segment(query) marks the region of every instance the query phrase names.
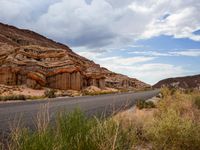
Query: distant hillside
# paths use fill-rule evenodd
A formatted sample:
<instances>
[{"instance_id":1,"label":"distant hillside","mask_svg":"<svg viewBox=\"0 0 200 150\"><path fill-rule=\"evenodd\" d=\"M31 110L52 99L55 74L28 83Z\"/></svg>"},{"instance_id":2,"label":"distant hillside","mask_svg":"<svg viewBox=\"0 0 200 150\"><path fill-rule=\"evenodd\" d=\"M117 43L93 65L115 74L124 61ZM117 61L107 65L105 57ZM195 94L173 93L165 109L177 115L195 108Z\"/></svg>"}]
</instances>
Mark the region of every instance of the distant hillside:
<instances>
[{"instance_id":1,"label":"distant hillside","mask_svg":"<svg viewBox=\"0 0 200 150\"><path fill-rule=\"evenodd\" d=\"M188 76L182 77L170 78L162 80L157 83L152 87L156 88L159 88L163 86L172 87L187 89L192 88L200 89L200 75L195 75L193 76Z\"/></svg>"}]
</instances>

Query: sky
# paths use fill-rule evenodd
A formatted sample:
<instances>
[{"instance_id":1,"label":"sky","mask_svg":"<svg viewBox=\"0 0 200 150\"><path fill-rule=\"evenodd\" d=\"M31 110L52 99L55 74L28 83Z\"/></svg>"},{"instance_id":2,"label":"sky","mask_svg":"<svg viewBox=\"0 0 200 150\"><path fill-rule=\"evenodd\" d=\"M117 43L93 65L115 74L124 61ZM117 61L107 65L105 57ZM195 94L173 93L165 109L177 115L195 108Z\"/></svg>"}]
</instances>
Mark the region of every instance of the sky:
<instances>
[{"instance_id":1,"label":"sky","mask_svg":"<svg viewBox=\"0 0 200 150\"><path fill-rule=\"evenodd\" d=\"M77 53L87 58L91 59L102 66L107 68L115 72L124 74L141 80L150 84L154 84L160 80L165 78L198 74L200 74L200 12L200 0L41 0L0 0L0 22L16 26L20 28L30 29L56 41L61 42L71 47Z\"/></svg>"}]
</instances>

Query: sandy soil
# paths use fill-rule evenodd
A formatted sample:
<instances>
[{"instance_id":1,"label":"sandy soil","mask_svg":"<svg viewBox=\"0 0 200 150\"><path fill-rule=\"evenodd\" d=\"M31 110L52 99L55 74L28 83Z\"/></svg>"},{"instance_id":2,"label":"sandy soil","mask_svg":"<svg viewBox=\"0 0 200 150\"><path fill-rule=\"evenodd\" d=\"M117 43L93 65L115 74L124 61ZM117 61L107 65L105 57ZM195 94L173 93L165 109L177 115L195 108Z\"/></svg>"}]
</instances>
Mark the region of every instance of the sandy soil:
<instances>
[{"instance_id":1,"label":"sandy soil","mask_svg":"<svg viewBox=\"0 0 200 150\"><path fill-rule=\"evenodd\" d=\"M37 90L31 89L25 86L10 86L0 85L0 95L4 96L9 95L20 95L31 96L35 96L39 97L44 95L45 89Z\"/></svg>"}]
</instances>

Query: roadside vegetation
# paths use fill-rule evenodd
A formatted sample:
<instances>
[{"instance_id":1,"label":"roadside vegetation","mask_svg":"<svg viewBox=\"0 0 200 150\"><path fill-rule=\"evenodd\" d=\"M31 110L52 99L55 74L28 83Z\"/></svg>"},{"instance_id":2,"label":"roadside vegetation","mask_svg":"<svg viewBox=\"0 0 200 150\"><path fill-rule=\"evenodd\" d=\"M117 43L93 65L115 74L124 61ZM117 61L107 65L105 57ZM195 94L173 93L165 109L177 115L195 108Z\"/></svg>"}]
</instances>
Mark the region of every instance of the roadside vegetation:
<instances>
[{"instance_id":1,"label":"roadside vegetation","mask_svg":"<svg viewBox=\"0 0 200 150\"><path fill-rule=\"evenodd\" d=\"M44 93L45 97L50 98L55 98L56 96L56 90L52 89L47 89L47 91L46 89Z\"/></svg>"},{"instance_id":2,"label":"roadside vegetation","mask_svg":"<svg viewBox=\"0 0 200 150\"><path fill-rule=\"evenodd\" d=\"M157 102L152 104L152 102L138 101L136 107L132 110L125 111L108 118L99 119L95 117L88 117L78 109L68 115L62 112L57 115L56 122L54 126L49 125L48 113L44 113L36 122L36 129L34 132L28 129L22 129L19 127L14 128L7 144L3 144L10 150L63 150L67 149L74 150L132 150L139 149L166 150L200 150L200 93L197 91L182 91L174 89L163 88L161 91L161 99Z\"/></svg>"},{"instance_id":3,"label":"roadside vegetation","mask_svg":"<svg viewBox=\"0 0 200 150\"><path fill-rule=\"evenodd\" d=\"M13 101L11 100L16 101L21 101L30 100L43 99L47 97L45 96L33 96L19 95L3 95L5 96L0 96L0 101Z\"/></svg>"},{"instance_id":4,"label":"roadside vegetation","mask_svg":"<svg viewBox=\"0 0 200 150\"><path fill-rule=\"evenodd\" d=\"M7 96L0 96L0 101L4 101L13 100L25 100L28 98L23 95L9 95Z\"/></svg>"},{"instance_id":5,"label":"roadside vegetation","mask_svg":"<svg viewBox=\"0 0 200 150\"><path fill-rule=\"evenodd\" d=\"M106 91L101 91L91 92L85 91L84 90L83 95L87 96L85 95L93 96L100 95L111 94L118 93L120 92Z\"/></svg>"},{"instance_id":6,"label":"roadside vegetation","mask_svg":"<svg viewBox=\"0 0 200 150\"><path fill-rule=\"evenodd\" d=\"M151 108L155 108L156 107L154 103L155 102L142 100L137 100L136 105L136 106L138 109Z\"/></svg>"}]
</instances>

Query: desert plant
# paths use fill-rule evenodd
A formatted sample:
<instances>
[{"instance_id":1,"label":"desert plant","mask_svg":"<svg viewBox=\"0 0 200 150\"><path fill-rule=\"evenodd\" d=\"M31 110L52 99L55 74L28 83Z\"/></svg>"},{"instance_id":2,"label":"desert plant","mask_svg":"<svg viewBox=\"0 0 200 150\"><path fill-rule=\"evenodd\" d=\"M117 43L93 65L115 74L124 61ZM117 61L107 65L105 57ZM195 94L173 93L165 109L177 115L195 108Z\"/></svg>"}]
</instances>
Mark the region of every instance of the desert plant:
<instances>
[{"instance_id":1,"label":"desert plant","mask_svg":"<svg viewBox=\"0 0 200 150\"><path fill-rule=\"evenodd\" d=\"M155 108L155 104L151 101L139 100L137 100L136 105L136 107L140 109L147 108Z\"/></svg>"},{"instance_id":2,"label":"desert plant","mask_svg":"<svg viewBox=\"0 0 200 150\"><path fill-rule=\"evenodd\" d=\"M187 89L183 92L185 92L185 94L190 94L194 92L194 89L190 88L192 89Z\"/></svg>"},{"instance_id":3,"label":"desert plant","mask_svg":"<svg viewBox=\"0 0 200 150\"><path fill-rule=\"evenodd\" d=\"M62 113L58 116L57 121L57 132L59 136L58 137L58 142L60 146L60 149L69 149L74 150L81 149L79 150L90 149L95 149L94 145L90 137L90 130L95 126L95 122L91 119L87 118L80 110L77 109L73 112L68 114L64 113Z\"/></svg>"},{"instance_id":4,"label":"desert plant","mask_svg":"<svg viewBox=\"0 0 200 150\"><path fill-rule=\"evenodd\" d=\"M13 130L17 133L12 133L11 140L9 146L11 150L41 150L52 150L56 149L61 150L65 149L76 150L95 150L93 149L99 150L106 149L104 150L113 149L119 150L124 149L131 149L136 142L136 136L134 128L129 127L127 128L122 128L121 124L111 119L100 120L96 118L89 118L84 115L80 110L76 110L73 112L68 114L66 113L60 113L58 114L56 122L54 126L45 126L44 130L39 129L33 132L28 129L18 130Z\"/></svg>"},{"instance_id":5,"label":"desert plant","mask_svg":"<svg viewBox=\"0 0 200 150\"><path fill-rule=\"evenodd\" d=\"M22 95L10 95L6 96L0 96L0 101L4 101L13 100L26 100L26 96Z\"/></svg>"},{"instance_id":6,"label":"desert plant","mask_svg":"<svg viewBox=\"0 0 200 150\"><path fill-rule=\"evenodd\" d=\"M92 139L93 143L95 143L97 149L99 150L106 149L104 150L114 149L112 150L131 149L138 142L137 140L137 136L135 128L131 128L133 127L130 125L125 128L123 128L121 123L119 122L117 122L112 119L107 119L107 120L100 122L102 121L97 120L97 124L95 128L93 128L92 133Z\"/></svg>"},{"instance_id":7,"label":"desert plant","mask_svg":"<svg viewBox=\"0 0 200 150\"><path fill-rule=\"evenodd\" d=\"M43 99L47 97L43 95L44 96L26 96L27 99L34 100Z\"/></svg>"},{"instance_id":8,"label":"desert plant","mask_svg":"<svg viewBox=\"0 0 200 150\"><path fill-rule=\"evenodd\" d=\"M200 138L199 140L200 132L200 126L192 121L192 120L180 117L179 113L169 108L168 112L164 113L160 116L154 119L156 120L152 122L152 123L150 127L146 128L147 133L147 137L148 137L152 144L154 149L166 149L187 150L195 150L199 148L200 146Z\"/></svg>"},{"instance_id":9,"label":"desert plant","mask_svg":"<svg viewBox=\"0 0 200 150\"><path fill-rule=\"evenodd\" d=\"M194 103L197 108L200 109L200 96L196 96L194 100Z\"/></svg>"},{"instance_id":10,"label":"desert plant","mask_svg":"<svg viewBox=\"0 0 200 150\"><path fill-rule=\"evenodd\" d=\"M94 96L99 95L112 94L116 93L118 92L108 91L101 91L91 92L85 91L84 90L83 95L87 95Z\"/></svg>"},{"instance_id":11,"label":"desert plant","mask_svg":"<svg viewBox=\"0 0 200 150\"><path fill-rule=\"evenodd\" d=\"M75 150L79 149L81 150L88 149L95 149L92 143L90 142L92 141L89 137L91 128L95 126L92 120L87 119L85 115L81 112L79 110L75 110L74 112L68 114L66 113L61 113L57 116L57 120L55 125L53 126L47 125L49 126L40 126L36 131L32 132L31 130L27 129L19 130L21 131L15 130L18 132L16 133L12 133L11 137L10 138L11 140L9 145L10 149L15 150L52 150L56 149L60 150L65 149ZM46 129L41 129L41 127L43 127Z\"/></svg>"},{"instance_id":12,"label":"desert plant","mask_svg":"<svg viewBox=\"0 0 200 150\"><path fill-rule=\"evenodd\" d=\"M160 92L163 98L165 98L171 95L171 92L169 88L165 87L164 86L161 90L161 92Z\"/></svg>"},{"instance_id":13,"label":"desert plant","mask_svg":"<svg viewBox=\"0 0 200 150\"><path fill-rule=\"evenodd\" d=\"M56 94L56 90L54 89L47 89L47 91L46 89L44 93L45 97L51 98L55 98L56 97L55 92Z\"/></svg>"}]
</instances>

